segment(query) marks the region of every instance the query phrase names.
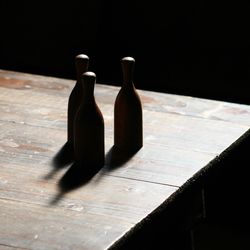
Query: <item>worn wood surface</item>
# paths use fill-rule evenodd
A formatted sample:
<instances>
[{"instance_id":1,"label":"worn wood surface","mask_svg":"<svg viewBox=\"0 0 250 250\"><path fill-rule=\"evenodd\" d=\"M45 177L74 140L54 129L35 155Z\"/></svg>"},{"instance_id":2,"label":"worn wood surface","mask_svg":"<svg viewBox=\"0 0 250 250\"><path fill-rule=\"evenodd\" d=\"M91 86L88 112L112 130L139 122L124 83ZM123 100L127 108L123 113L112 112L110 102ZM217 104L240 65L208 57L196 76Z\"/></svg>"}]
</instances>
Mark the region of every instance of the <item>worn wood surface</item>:
<instances>
[{"instance_id":1,"label":"worn wood surface","mask_svg":"<svg viewBox=\"0 0 250 250\"><path fill-rule=\"evenodd\" d=\"M60 79L6 71L0 71L0 226L0 249L107 249L138 223L155 209L198 171L219 155L248 129L250 124L250 106L145 91L139 91L143 106L144 128L144 146L137 154L121 164L115 166L108 164L91 179L82 186L65 191L60 188L60 181L67 176L71 168L53 167L53 159L67 139L67 101L75 81ZM96 100L104 116L107 158L110 158L110 150L113 144L113 116L114 102L119 88L97 84L95 91Z\"/></svg>"}]
</instances>

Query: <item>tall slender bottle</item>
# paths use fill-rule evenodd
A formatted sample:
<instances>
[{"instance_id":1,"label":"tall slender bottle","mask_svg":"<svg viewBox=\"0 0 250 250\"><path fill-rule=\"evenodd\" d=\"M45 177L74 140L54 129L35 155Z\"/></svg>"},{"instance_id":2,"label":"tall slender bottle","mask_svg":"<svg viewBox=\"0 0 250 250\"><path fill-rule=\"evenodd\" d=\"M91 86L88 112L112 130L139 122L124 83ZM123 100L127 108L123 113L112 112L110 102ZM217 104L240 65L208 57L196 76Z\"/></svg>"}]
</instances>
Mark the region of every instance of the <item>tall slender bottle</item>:
<instances>
[{"instance_id":1,"label":"tall slender bottle","mask_svg":"<svg viewBox=\"0 0 250 250\"><path fill-rule=\"evenodd\" d=\"M74 129L75 133L74 140L74 146L75 160L78 165L89 168L89 167L94 168L102 167L104 164L104 120L102 114L95 101L94 94L94 87L96 79L95 73L91 72L87 72L82 75L83 95L82 101L76 115L74 123Z\"/></svg>"},{"instance_id":2,"label":"tall slender bottle","mask_svg":"<svg viewBox=\"0 0 250 250\"><path fill-rule=\"evenodd\" d=\"M131 153L135 152L140 149L143 145L143 126L142 107L140 98L134 86L133 81L134 68L135 62L134 58L130 57L125 57L121 60L123 75L123 84L116 98L114 110L114 144L117 149L127 152Z\"/></svg>"},{"instance_id":3,"label":"tall slender bottle","mask_svg":"<svg viewBox=\"0 0 250 250\"><path fill-rule=\"evenodd\" d=\"M68 106L68 125L67 123L68 129L68 142L69 146L73 149L74 145L74 121L76 113L79 107L82 100L83 93L81 79L82 74L88 70L89 60L88 56L83 54L82 54L75 56L75 63L77 79L76 83L69 97Z\"/></svg>"}]
</instances>

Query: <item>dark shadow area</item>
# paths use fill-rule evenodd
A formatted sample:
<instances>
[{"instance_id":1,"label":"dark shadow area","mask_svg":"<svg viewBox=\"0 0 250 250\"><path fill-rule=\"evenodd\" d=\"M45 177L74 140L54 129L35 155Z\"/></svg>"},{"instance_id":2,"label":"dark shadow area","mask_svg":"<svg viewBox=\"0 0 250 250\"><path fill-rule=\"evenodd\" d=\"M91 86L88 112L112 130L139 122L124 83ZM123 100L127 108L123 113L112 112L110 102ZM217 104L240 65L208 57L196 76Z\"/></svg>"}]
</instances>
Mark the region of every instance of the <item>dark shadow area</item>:
<instances>
[{"instance_id":1,"label":"dark shadow area","mask_svg":"<svg viewBox=\"0 0 250 250\"><path fill-rule=\"evenodd\" d=\"M183 1L156 1L154 4L140 0L116 1L86 0L84 1L74 0L60 4L60 12L56 2L45 3L41 1L32 2L16 2L14 7L11 1L1 0L0 5L1 12L0 21L4 24L1 28L0 63L0 68L3 69L75 79L75 70L74 57L80 53L86 53L90 58L90 67L97 75L97 82L121 86L122 76L120 59L125 56L132 56L136 59L135 84L137 88L163 92L181 94L250 104L249 94L249 54L248 21L248 2L230 2L201 0Z\"/></svg>"},{"instance_id":2,"label":"dark shadow area","mask_svg":"<svg viewBox=\"0 0 250 250\"><path fill-rule=\"evenodd\" d=\"M97 182L101 179L103 175L116 169L123 166L126 163L140 150L136 150L133 152L125 152L120 150L116 147L113 145L107 153L106 152L105 159L105 165L100 172L100 174L95 180L95 182Z\"/></svg>"},{"instance_id":3,"label":"dark shadow area","mask_svg":"<svg viewBox=\"0 0 250 250\"><path fill-rule=\"evenodd\" d=\"M75 163L68 169L68 170L61 179L58 184L59 187L62 192L68 192L72 190L80 187L84 185L94 177L99 171L102 167L102 166L95 167L81 166Z\"/></svg>"},{"instance_id":4,"label":"dark shadow area","mask_svg":"<svg viewBox=\"0 0 250 250\"><path fill-rule=\"evenodd\" d=\"M110 249L114 250L137 249L141 249L152 250L156 249L187 250L201 250L212 249L216 250L227 249L250 249L250 231L249 227L250 221L250 210L249 195L250 191L249 180L249 172L250 160L249 156L250 142L250 130L248 132L201 170L180 188L173 196L168 199L143 221L139 223L127 234Z\"/></svg>"},{"instance_id":5,"label":"dark shadow area","mask_svg":"<svg viewBox=\"0 0 250 250\"><path fill-rule=\"evenodd\" d=\"M57 171L67 166L73 162L74 158L73 150L73 146L67 142L66 142L56 154L53 158L51 164L53 168L44 178L44 179L48 179L52 178Z\"/></svg>"},{"instance_id":6,"label":"dark shadow area","mask_svg":"<svg viewBox=\"0 0 250 250\"><path fill-rule=\"evenodd\" d=\"M59 192L57 196L55 196L52 201L51 199L50 205L55 205L64 195L64 194L73 190L81 187L88 183L99 171L103 166L92 167L88 166L84 166L73 163L63 176L58 183Z\"/></svg>"},{"instance_id":7,"label":"dark shadow area","mask_svg":"<svg viewBox=\"0 0 250 250\"><path fill-rule=\"evenodd\" d=\"M112 147L108 152L106 155L105 160L105 171L111 171L119 167L120 167L130 160L139 150L134 151L130 152L126 152L121 150L114 146L112 146Z\"/></svg>"},{"instance_id":8,"label":"dark shadow area","mask_svg":"<svg viewBox=\"0 0 250 250\"><path fill-rule=\"evenodd\" d=\"M225 249L229 250L242 249L250 249L249 229L244 228L213 221L213 222L208 221L203 223L199 225L193 230L194 244L195 250L209 250L211 249L216 250Z\"/></svg>"},{"instance_id":9,"label":"dark shadow area","mask_svg":"<svg viewBox=\"0 0 250 250\"><path fill-rule=\"evenodd\" d=\"M54 168L61 168L66 166L73 162L74 157L73 146L67 142L62 146L62 147L57 153L54 157L52 161L52 164Z\"/></svg>"},{"instance_id":10,"label":"dark shadow area","mask_svg":"<svg viewBox=\"0 0 250 250\"><path fill-rule=\"evenodd\" d=\"M122 166L132 158L139 150L130 151L132 152L127 152L120 150L117 147L113 146L108 152L105 157L105 166L88 166L80 165L74 162L59 181L58 184L59 193L50 201L50 205L54 205L58 203L65 194L66 193L83 186L86 184L100 171L100 176L95 180L98 181L102 175L117 168ZM66 143L55 156L52 161L53 170L44 178L48 179L51 178L58 170L66 166L73 161L73 152L71 147Z\"/></svg>"}]
</instances>

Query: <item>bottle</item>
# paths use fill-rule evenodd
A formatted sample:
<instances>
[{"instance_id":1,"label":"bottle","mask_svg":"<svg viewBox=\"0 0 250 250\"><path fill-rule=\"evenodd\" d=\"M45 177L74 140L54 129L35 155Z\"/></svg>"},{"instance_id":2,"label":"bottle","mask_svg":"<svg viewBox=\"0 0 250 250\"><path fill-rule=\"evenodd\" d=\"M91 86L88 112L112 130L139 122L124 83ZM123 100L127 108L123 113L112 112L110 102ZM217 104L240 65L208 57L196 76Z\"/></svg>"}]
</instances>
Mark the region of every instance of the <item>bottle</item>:
<instances>
[{"instance_id":1,"label":"bottle","mask_svg":"<svg viewBox=\"0 0 250 250\"><path fill-rule=\"evenodd\" d=\"M89 60L88 56L83 54L82 54L75 56L75 62L77 79L76 83L69 97L68 106L68 113L67 132L68 136L67 140L68 142L68 146L72 148L73 150L74 144L74 121L76 113L80 105L82 99L83 93L81 81L81 78L82 74L88 70Z\"/></svg>"},{"instance_id":2,"label":"bottle","mask_svg":"<svg viewBox=\"0 0 250 250\"><path fill-rule=\"evenodd\" d=\"M91 72L87 72L82 75L83 96L82 101L76 115L74 123L74 148L75 158L76 164L85 167L95 169L103 166L105 158L104 145L104 120L102 114L95 101L94 94L94 87L96 79L95 73Z\"/></svg>"},{"instance_id":3,"label":"bottle","mask_svg":"<svg viewBox=\"0 0 250 250\"><path fill-rule=\"evenodd\" d=\"M143 140L142 107L141 103L140 98L134 86L133 81L134 68L135 62L134 58L130 57L125 57L121 60L123 75L123 84L117 96L115 101L114 112L114 147L122 151L130 153L134 153L140 149L143 145Z\"/></svg>"}]
</instances>

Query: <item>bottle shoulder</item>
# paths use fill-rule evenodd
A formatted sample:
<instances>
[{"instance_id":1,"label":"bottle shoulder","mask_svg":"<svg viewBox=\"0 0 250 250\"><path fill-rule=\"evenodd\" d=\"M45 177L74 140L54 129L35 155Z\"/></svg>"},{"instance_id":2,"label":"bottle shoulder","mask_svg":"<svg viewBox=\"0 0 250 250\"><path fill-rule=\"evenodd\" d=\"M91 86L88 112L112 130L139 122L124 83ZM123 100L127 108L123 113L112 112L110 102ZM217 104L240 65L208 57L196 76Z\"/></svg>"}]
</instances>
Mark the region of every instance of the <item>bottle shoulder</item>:
<instances>
[{"instance_id":1,"label":"bottle shoulder","mask_svg":"<svg viewBox=\"0 0 250 250\"><path fill-rule=\"evenodd\" d=\"M136 105L141 105L141 100L139 95L135 88L121 88L116 98L116 104L118 104L120 102L126 102L127 104Z\"/></svg>"},{"instance_id":2,"label":"bottle shoulder","mask_svg":"<svg viewBox=\"0 0 250 250\"><path fill-rule=\"evenodd\" d=\"M80 85L76 83L71 92L69 96L69 101L74 101L75 98L79 98L82 97L82 90L81 86L78 86Z\"/></svg>"},{"instance_id":3,"label":"bottle shoulder","mask_svg":"<svg viewBox=\"0 0 250 250\"><path fill-rule=\"evenodd\" d=\"M85 119L87 117L91 119L92 120L98 120L103 121L103 117L102 113L99 108L96 104L89 104L87 103L80 106L77 113L78 119Z\"/></svg>"}]
</instances>

